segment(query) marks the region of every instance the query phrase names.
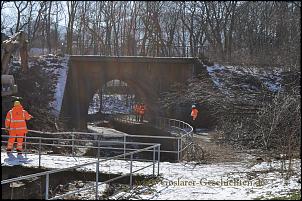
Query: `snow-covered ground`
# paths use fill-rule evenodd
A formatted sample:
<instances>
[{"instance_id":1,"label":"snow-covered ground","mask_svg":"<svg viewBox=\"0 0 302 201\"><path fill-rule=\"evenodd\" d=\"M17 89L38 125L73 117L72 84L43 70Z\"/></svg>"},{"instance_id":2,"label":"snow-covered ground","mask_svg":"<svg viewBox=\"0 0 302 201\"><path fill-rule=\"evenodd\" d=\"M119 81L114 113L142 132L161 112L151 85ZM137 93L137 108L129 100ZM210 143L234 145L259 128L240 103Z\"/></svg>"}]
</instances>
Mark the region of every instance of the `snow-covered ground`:
<instances>
[{"instance_id":1,"label":"snow-covered ground","mask_svg":"<svg viewBox=\"0 0 302 201\"><path fill-rule=\"evenodd\" d=\"M298 181L301 177L301 160L293 160L293 171L294 175L287 180L284 179L285 173L280 172L281 162L275 161L270 164L266 162L251 164L248 159L241 162L234 162L210 164L201 164L197 165L193 163L180 163L160 162L159 171L161 180L153 183L150 188L144 187L149 184L142 183L135 188L140 189L136 194L142 199L170 199L168 200L181 199L203 200L214 199L232 199L239 200L254 199L261 196L272 196L285 195L295 190L301 190L301 185ZM96 158L70 157L42 155L42 167L53 169L67 167L96 161ZM129 161L119 160L108 160L100 163L100 171L104 173L123 174L129 173L130 169L130 165ZM38 167L38 155L28 154L29 161L27 163L13 162L9 162L6 158L6 153L1 153L1 162L2 166L15 165L22 165L28 167ZM133 164L133 171L137 170L140 168L151 164L151 162L141 162L135 161ZM153 166L147 168L139 171L134 175L152 175L153 171ZM123 196L127 196L129 192L120 192L110 197L110 199L117 199ZM83 171L95 171L95 165L90 165L77 169ZM155 169L157 173L157 164ZM288 160L285 164L288 165Z\"/></svg>"},{"instance_id":2,"label":"snow-covered ground","mask_svg":"<svg viewBox=\"0 0 302 201\"><path fill-rule=\"evenodd\" d=\"M123 137L125 135L129 135L129 134L119 131L115 129L105 127L101 127L93 125L94 124L91 124L87 125L88 130L93 132L94 133L101 133L105 136L112 137Z\"/></svg>"},{"instance_id":3,"label":"snow-covered ground","mask_svg":"<svg viewBox=\"0 0 302 201\"><path fill-rule=\"evenodd\" d=\"M265 162L251 167L245 163L226 163L207 165L201 165L195 166L192 164L176 164L175 166L164 164L162 166L167 167L163 174L163 181L162 181L154 186L155 192L148 195L140 195L144 199L173 199L180 200L184 199L201 200L220 199L237 200L254 199L263 195L265 196L270 195L275 196L288 194L292 189L301 190L301 184L297 182L301 175L301 161L295 161L295 170L300 176L291 177L287 182L283 179L281 174L277 171L270 171L269 165ZM281 164L276 162L274 165L278 166Z\"/></svg>"}]
</instances>

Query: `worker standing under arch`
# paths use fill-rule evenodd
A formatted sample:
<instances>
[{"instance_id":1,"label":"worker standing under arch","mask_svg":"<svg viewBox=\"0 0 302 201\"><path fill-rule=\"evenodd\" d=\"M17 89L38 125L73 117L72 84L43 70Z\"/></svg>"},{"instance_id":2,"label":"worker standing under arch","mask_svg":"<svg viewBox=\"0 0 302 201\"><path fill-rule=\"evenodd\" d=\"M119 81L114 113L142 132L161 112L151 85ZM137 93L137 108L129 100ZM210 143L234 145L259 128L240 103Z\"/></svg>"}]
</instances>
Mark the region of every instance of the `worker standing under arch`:
<instances>
[{"instance_id":1,"label":"worker standing under arch","mask_svg":"<svg viewBox=\"0 0 302 201\"><path fill-rule=\"evenodd\" d=\"M22 157L23 145L24 136L25 136L28 131L27 129L26 120L30 120L33 116L29 114L26 110L24 110L22 105L21 105L20 101L15 101L14 103L14 107L7 113L5 121L5 126L9 133L9 137L7 145L7 154L9 155L13 149L16 137L17 135L17 145L16 149L18 153L18 157Z\"/></svg>"},{"instance_id":2,"label":"worker standing under arch","mask_svg":"<svg viewBox=\"0 0 302 201\"><path fill-rule=\"evenodd\" d=\"M140 116L139 111L139 104L135 103L133 107L134 112L135 116L136 122L139 122L139 114Z\"/></svg>"},{"instance_id":3,"label":"worker standing under arch","mask_svg":"<svg viewBox=\"0 0 302 201\"><path fill-rule=\"evenodd\" d=\"M144 103L141 103L139 109L140 118L140 122L142 122L143 124L145 112L146 108Z\"/></svg>"}]
</instances>

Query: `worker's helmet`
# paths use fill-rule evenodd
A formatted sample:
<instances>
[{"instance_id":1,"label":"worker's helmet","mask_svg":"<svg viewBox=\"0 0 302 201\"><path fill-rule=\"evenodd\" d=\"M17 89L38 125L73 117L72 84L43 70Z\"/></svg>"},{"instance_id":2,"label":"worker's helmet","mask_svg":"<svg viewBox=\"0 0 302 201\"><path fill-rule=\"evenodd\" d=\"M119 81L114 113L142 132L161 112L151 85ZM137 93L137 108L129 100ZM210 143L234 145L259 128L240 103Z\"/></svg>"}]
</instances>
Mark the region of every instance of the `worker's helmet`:
<instances>
[{"instance_id":1,"label":"worker's helmet","mask_svg":"<svg viewBox=\"0 0 302 201\"><path fill-rule=\"evenodd\" d=\"M192 105L192 108L196 108L196 106L194 105Z\"/></svg>"},{"instance_id":2,"label":"worker's helmet","mask_svg":"<svg viewBox=\"0 0 302 201\"><path fill-rule=\"evenodd\" d=\"M21 105L20 101L14 101L14 106Z\"/></svg>"}]
</instances>

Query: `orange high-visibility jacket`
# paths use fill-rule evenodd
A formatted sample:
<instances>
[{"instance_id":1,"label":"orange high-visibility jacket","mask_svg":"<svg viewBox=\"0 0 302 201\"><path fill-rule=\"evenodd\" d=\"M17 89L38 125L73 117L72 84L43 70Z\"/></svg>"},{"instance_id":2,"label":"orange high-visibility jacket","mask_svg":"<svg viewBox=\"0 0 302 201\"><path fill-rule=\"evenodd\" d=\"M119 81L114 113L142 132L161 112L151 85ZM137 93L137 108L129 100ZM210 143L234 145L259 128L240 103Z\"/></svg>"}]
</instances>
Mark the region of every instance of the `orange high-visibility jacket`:
<instances>
[{"instance_id":1,"label":"orange high-visibility jacket","mask_svg":"<svg viewBox=\"0 0 302 201\"><path fill-rule=\"evenodd\" d=\"M198 114L198 110L195 108L193 108L191 112L191 115L194 121L196 119Z\"/></svg>"},{"instance_id":2,"label":"orange high-visibility jacket","mask_svg":"<svg viewBox=\"0 0 302 201\"><path fill-rule=\"evenodd\" d=\"M133 108L136 115L137 114L139 113L139 108L138 104L135 104Z\"/></svg>"},{"instance_id":3,"label":"orange high-visibility jacket","mask_svg":"<svg viewBox=\"0 0 302 201\"><path fill-rule=\"evenodd\" d=\"M139 113L142 115L144 115L145 111L145 106L143 105L142 104L139 108Z\"/></svg>"},{"instance_id":4,"label":"orange high-visibility jacket","mask_svg":"<svg viewBox=\"0 0 302 201\"><path fill-rule=\"evenodd\" d=\"M27 111L23 109L22 105L19 105L15 106L7 113L5 121L5 126L9 131L10 134L24 134L28 132L25 119L26 120L28 120L32 118L32 117Z\"/></svg>"}]
</instances>

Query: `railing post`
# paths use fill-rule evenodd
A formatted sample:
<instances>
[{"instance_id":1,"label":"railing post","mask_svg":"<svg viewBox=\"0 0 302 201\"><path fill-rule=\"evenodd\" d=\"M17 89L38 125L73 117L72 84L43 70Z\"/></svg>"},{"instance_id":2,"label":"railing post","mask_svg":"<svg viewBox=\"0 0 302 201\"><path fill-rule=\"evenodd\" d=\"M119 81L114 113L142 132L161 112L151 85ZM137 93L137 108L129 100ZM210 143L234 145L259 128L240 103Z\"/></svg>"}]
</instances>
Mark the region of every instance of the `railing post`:
<instances>
[{"instance_id":1,"label":"railing post","mask_svg":"<svg viewBox=\"0 0 302 201\"><path fill-rule=\"evenodd\" d=\"M155 175L155 147L153 147L153 178Z\"/></svg>"},{"instance_id":2,"label":"railing post","mask_svg":"<svg viewBox=\"0 0 302 201\"><path fill-rule=\"evenodd\" d=\"M39 169L41 166L41 137L39 137Z\"/></svg>"},{"instance_id":3,"label":"railing post","mask_svg":"<svg viewBox=\"0 0 302 201\"><path fill-rule=\"evenodd\" d=\"M98 185L99 177L98 179L99 175L99 166L100 150L100 140L98 135L97 141L98 139L97 145L98 143L97 155L96 170L96 195L95 197L97 201L98 199Z\"/></svg>"},{"instance_id":4,"label":"railing post","mask_svg":"<svg viewBox=\"0 0 302 201\"><path fill-rule=\"evenodd\" d=\"M72 156L74 156L74 134L72 132Z\"/></svg>"},{"instance_id":5,"label":"railing post","mask_svg":"<svg viewBox=\"0 0 302 201\"><path fill-rule=\"evenodd\" d=\"M98 144L97 142L98 146L97 153L97 158L99 162L100 152L100 142L98 138Z\"/></svg>"},{"instance_id":6,"label":"railing post","mask_svg":"<svg viewBox=\"0 0 302 201\"><path fill-rule=\"evenodd\" d=\"M99 158L98 156L98 161L96 163L96 194L95 197L97 201L98 199L98 183L99 177L98 179L99 173Z\"/></svg>"},{"instance_id":7,"label":"railing post","mask_svg":"<svg viewBox=\"0 0 302 201\"><path fill-rule=\"evenodd\" d=\"M132 182L132 166L133 154L131 154L130 157L130 189L132 190L133 187Z\"/></svg>"},{"instance_id":8,"label":"railing post","mask_svg":"<svg viewBox=\"0 0 302 201\"><path fill-rule=\"evenodd\" d=\"M180 154L179 151L180 153L179 147L180 149L180 143L179 139L181 138L177 138L177 157L178 163L180 158Z\"/></svg>"},{"instance_id":9,"label":"railing post","mask_svg":"<svg viewBox=\"0 0 302 201\"><path fill-rule=\"evenodd\" d=\"M23 140L25 141L24 146L25 154L25 158L27 158L27 142L26 133L24 136L25 139Z\"/></svg>"},{"instance_id":10,"label":"railing post","mask_svg":"<svg viewBox=\"0 0 302 201\"><path fill-rule=\"evenodd\" d=\"M158 146L158 169L157 176L159 176L159 172L160 160L160 143Z\"/></svg>"},{"instance_id":11,"label":"railing post","mask_svg":"<svg viewBox=\"0 0 302 201\"><path fill-rule=\"evenodd\" d=\"M126 151L126 135L124 135L123 139L124 137L124 160L126 156L125 157Z\"/></svg>"},{"instance_id":12,"label":"railing post","mask_svg":"<svg viewBox=\"0 0 302 201\"><path fill-rule=\"evenodd\" d=\"M45 200L48 200L49 184L49 174L46 174L46 180L45 193Z\"/></svg>"},{"instance_id":13,"label":"railing post","mask_svg":"<svg viewBox=\"0 0 302 201\"><path fill-rule=\"evenodd\" d=\"M183 152L182 147L183 138L181 136L180 141L180 158L182 161L182 150Z\"/></svg>"}]
</instances>

